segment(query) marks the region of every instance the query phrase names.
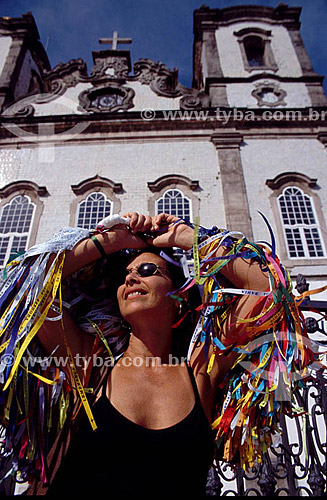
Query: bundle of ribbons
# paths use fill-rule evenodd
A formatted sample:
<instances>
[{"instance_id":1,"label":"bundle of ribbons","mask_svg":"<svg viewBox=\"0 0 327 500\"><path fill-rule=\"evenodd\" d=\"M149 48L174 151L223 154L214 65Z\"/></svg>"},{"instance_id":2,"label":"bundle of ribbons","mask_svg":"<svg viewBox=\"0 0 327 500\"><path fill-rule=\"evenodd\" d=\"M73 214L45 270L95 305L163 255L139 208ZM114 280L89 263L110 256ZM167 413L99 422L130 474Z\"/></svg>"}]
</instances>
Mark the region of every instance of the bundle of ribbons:
<instances>
[{"instance_id":1,"label":"bundle of ribbons","mask_svg":"<svg viewBox=\"0 0 327 500\"><path fill-rule=\"evenodd\" d=\"M291 280L275 254L274 246L250 243L242 235L222 230L215 231L199 244L196 226L193 252L194 264L190 265L189 275L184 288L196 283L203 292L201 314L190 344L189 357L195 343L199 341L213 346L213 353L208 358L208 372L218 357L232 348L239 356L222 384L223 397L217 405L217 416L212 425L217 432L217 447L222 451L223 460L240 464L246 469L262 459L262 455L280 433L279 414L284 411L290 414L299 410L293 402L293 390L307 375L307 367L314 363L320 367L319 356L308 347L309 343L299 305L303 297L294 298L291 292ZM72 374L69 379L45 353L37 340L37 333L47 317L50 308L58 308L58 321L62 313L62 270L66 251L71 249L81 240L90 237L90 231L77 228L65 228L47 242L33 247L22 255L16 257L7 264L0 290L1 317L0 322L0 382L1 386L0 399L2 431L1 456L12 461L7 473L16 475L18 480L25 480L36 474L47 482L45 460L51 445L65 423L74 390L79 397L93 428L96 428L86 394L87 390L79 380L67 344L67 353ZM225 345L219 340L221 327L226 319L229 309L240 294L256 292L252 291L223 288L219 279L219 272L229 260L239 257L258 260L270 277L270 291L257 293L263 309L259 316L243 318L247 332L231 345ZM99 336L115 360L127 346L128 336L114 336L123 327L118 314L109 300L109 310L104 310L104 304L91 300L82 290L82 281L94 272L90 267L87 272L81 271L71 278L66 295L72 304L82 300L89 305L79 323L82 328ZM221 259L214 256L219 245L227 246L230 252Z\"/></svg>"},{"instance_id":2,"label":"bundle of ribbons","mask_svg":"<svg viewBox=\"0 0 327 500\"><path fill-rule=\"evenodd\" d=\"M72 407L84 407L93 429L96 428L88 398L93 388L83 387L68 343L66 344L67 356L62 359L56 358L55 353L46 353L36 336L44 321L61 321L63 303L80 327L95 337L94 347L102 342L114 361L126 348L128 335L123 324L114 301L102 298L97 289L101 289L103 277L94 263L62 281L62 271L66 253L82 240L90 236L90 231L79 228L63 228L49 241L35 246L10 260L5 268L0 289L0 374L1 452L0 457L1 469L0 482L13 475L19 483L40 476L43 483L47 483L46 457L57 436L63 428ZM50 308L57 312L57 316L49 315ZM89 293L91 280L95 294ZM76 403L79 397L81 404Z\"/></svg>"},{"instance_id":3,"label":"bundle of ribbons","mask_svg":"<svg viewBox=\"0 0 327 500\"><path fill-rule=\"evenodd\" d=\"M211 371L214 361L233 350L237 358L221 385L222 394L216 407L216 417L211 426L216 432L217 456L224 461L237 464L246 470L261 462L270 445L277 447L281 441L280 416L282 412L290 417L305 413L296 401L295 393L315 371L325 369L323 362L326 354L308 335L304 318L300 308L301 302L309 295L326 291L327 286L304 293L295 297L292 293L292 283L289 275L276 255L274 235L267 219L261 213L269 229L272 241L259 244L251 243L240 233L218 230L198 245L196 235L193 248L194 264L194 282L203 286L202 312L189 349L189 357L196 342L204 342L209 352L209 346L213 345L212 354L208 358L207 373ZM253 259L260 263L261 270L269 274L270 289L264 292L223 287L220 282L219 273L226 264L236 258ZM220 334L229 310L240 295L257 296L257 302L252 311L261 311L259 315L249 312L246 318L239 319L231 327L231 340L222 342ZM216 257L216 251L221 244L230 250L222 257ZM237 334L242 328L242 335Z\"/></svg>"}]
</instances>

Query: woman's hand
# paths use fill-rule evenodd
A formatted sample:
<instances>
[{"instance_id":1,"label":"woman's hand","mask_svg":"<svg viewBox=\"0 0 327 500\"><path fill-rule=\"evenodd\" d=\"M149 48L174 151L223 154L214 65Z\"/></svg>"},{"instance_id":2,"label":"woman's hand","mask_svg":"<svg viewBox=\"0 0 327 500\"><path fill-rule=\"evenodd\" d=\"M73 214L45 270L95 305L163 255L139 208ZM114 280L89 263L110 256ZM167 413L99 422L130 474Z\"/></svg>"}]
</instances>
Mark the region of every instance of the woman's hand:
<instances>
[{"instance_id":1,"label":"woman's hand","mask_svg":"<svg viewBox=\"0 0 327 500\"><path fill-rule=\"evenodd\" d=\"M128 212L122 215L129 218L129 224L119 224L115 226L108 232L97 237L104 240L102 244L105 246L105 250L109 253L126 248L141 249L151 245L157 247L177 247L186 250L192 249L193 244L194 230L177 217L166 213L161 213L153 217L141 214L137 212ZM110 238L110 243L106 243L106 238Z\"/></svg>"},{"instance_id":2,"label":"woman's hand","mask_svg":"<svg viewBox=\"0 0 327 500\"><path fill-rule=\"evenodd\" d=\"M165 213L160 213L152 218L152 226L151 228L152 238L149 243L156 247L177 247L186 250L191 249L193 245L194 233L193 229L176 216Z\"/></svg>"},{"instance_id":3,"label":"woman's hand","mask_svg":"<svg viewBox=\"0 0 327 500\"><path fill-rule=\"evenodd\" d=\"M137 212L130 212L123 214L123 217L129 217L130 219L129 226L130 230L134 235L138 232L142 232L143 233L147 232L151 229L153 224L152 221L152 217L141 214Z\"/></svg>"},{"instance_id":4,"label":"woman's hand","mask_svg":"<svg viewBox=\"0 0 327 500\"><path fill-rule=\"evenodd\" d=\"M129 224L118 224L112 227L109 231L104 231L96 234L92 237L97 239L102 248L104 253L108 255L127 248L140 249L147 247L150 243L147 242L143 235L146 232L150 232L152 225L152 217L141 215L136 212L130 212L123 215L130 218ZM63 279L71 274L101 257L101 253L91 238L86 238L78 243L72 250L68 251L65 260L63 272Z\"/></svg>"},{"instance_id":5,"label":"woman's hand","mask_svg":"<svg viewBox=\"0 0 327 500\"><path fill-rule=\"evenodd\" d=\"M144 215L137 212L129 212L124 214L123 213L123 217L128 217L130 220L128 225L117 225L112 228L110 232L114 232L116 240L116 245L120 245L118 249L124 249L128 248L137 249L142 249L149 246L148 238L146 237L145 233L149 234L152 227L152 217Z\"/></svg>"}]
</instances>

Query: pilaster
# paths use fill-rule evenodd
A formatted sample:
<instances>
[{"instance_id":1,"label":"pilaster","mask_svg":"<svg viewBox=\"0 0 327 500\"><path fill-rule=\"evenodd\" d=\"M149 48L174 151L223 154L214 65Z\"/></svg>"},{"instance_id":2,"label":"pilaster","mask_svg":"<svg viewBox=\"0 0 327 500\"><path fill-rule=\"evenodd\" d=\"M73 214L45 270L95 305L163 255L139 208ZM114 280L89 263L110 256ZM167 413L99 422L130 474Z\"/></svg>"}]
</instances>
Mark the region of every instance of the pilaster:
<instances>
[{"instance_id":1,"label":"pilaster","mask_svg":"<svg viewBox=\"0 0 327 500\"><path fill-rule=\"evenodd\" d=\"M241 158L240 153L240 147L243 141L242 135L236 131L221 132L221 131L212 133L211 140L216 148L218 156L218 161L222 187L224 205L227 229L232 230L238 230L243 232L245 236L251 240L253 237L251 220Z\"/></svg>"}]
</instances>

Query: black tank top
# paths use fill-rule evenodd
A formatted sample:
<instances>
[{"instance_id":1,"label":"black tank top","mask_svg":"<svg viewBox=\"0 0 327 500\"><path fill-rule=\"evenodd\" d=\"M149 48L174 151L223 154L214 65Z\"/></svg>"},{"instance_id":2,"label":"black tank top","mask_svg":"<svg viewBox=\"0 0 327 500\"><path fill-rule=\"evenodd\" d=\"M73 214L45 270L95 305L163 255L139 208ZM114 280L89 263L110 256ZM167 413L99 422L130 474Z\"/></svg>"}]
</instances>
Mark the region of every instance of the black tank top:
<instances>
[{"instance_id":1,"label":"black tank top","mask_svg":"<svg viewBox=\"0 0 327 500\"><path fill-rule=\"evenodd\" d=\"M119 498L123 494L140 494L154 498L163 496L180 495L204 496L208 469L212 461L214 436L201 404L192 368L188 368L195 396L195 403L193 409L182 421L170 427L157 430L146 428L132 422L115 409L106 396L106 380L102 390L102 395L93 407L93 413L98 429L93 432L86 418L74 436L67 454L47 495L75 495L94 495L105 495L109 498Z\"/></svg>"}]
</instances>

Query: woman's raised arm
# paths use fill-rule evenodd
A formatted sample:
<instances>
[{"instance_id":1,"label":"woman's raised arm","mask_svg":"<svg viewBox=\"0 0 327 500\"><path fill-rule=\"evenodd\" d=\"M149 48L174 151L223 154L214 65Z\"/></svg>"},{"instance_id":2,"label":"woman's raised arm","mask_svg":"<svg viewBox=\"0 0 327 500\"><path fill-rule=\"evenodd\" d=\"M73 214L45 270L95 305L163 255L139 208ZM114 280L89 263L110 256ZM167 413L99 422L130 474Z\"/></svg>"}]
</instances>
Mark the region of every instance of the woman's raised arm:
<instances>
[{"instance_id":1,"label":"woman's raised arm","mask_svg":"<svg viewBox=\"0 0 327 500\"><path fill-rule=\"evenodd\" d=\"M63 280L83 267L96 261L104 254L108 255L125 248L143 248L147 243L136 234L139 231L145 232L149 230L152 224L150 217L133 212L126 214L130 219L129 225L117 225L109 231L101 232L90 238L83 239L72 249L66 251L62 275ZM71 317L67 309L63 307L63 318L55 321L58 316L58 309L56 305L49 310L47 318L38 332L39 340L48 355L53 354L58 362L62 364L64 371L67 361L67 344L75 360L79 376L83 379L90 362L90 357L95 348L94 337L78 327ZM48 268L53 260L54 256L49 259Z\"/></svg>"},{"instance_id":2,"label":"woman's raised arm","mask_svg":"<svg viewBox=\"0 0 327 500\"><path fill-rule=\"evenodd\" d=\"M225 281L233 288L265 292L269 289L269 280L268 273L263 272L258 261L254 259L237 258L230 261L221 269L220 273ZM153 246L171 247L175 246L187 250L193 248L194 238L194 229L176 217L165 213L153 217L153 225L152 229L154 236L152 242ZM246 325L238 322L250 314L254 317L261 312L263 302L258 301L258 296L246 294L240 296L230 309L226 319L223 324L220 334L220 340L226 345L230 345L245 333ZM211 373L211 377L217 384L221 381L238 356L234 351L227 355L219 356L219 362L214 364ZM199 348L194 350L191 361L196 371L203 370L204 365L207 365L208 357L204 355L203 343ZM230 252L230 248L220 245L211 257L224 257ZM210 346L211 352L214 346ZM235 324L239 325L236 330Z\"/></svg>"}]
</instances>

